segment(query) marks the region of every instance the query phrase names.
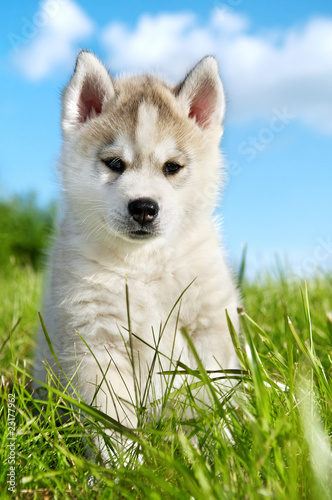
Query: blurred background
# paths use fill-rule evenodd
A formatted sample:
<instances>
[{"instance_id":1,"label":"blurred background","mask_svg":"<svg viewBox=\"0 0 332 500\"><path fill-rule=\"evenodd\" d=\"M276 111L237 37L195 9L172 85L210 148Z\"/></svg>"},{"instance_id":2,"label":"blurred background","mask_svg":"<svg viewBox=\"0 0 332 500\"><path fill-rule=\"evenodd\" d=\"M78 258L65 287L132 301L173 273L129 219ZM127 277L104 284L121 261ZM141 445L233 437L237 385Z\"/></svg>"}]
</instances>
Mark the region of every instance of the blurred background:
<instances>
[{"instance_id":1,"label":"blurred background","mask_svg":"<svg viewBox=\"0 0 332 500\"><path fill-rule=\"evenodd\" d=\"M60 122L60 93L72 72L78 50L82 48L92 50L104 61L113 75L129 72L154 72L173 82L181 80L189 69L205 54L217 56L227 97L225 132L221 145L228 171L225 191L218 207L218 215L223 219L223 240L233 267L239 266L244 243L248 244L246 274L251 278L266 268L286 266L288 278L296 280L308 277L319 270L332 270L332 0L262 2L257 0L199 1L194 0L99 2L64 0L28 1L18 0L2 6L0 57L1 118L0 133L0 260L8 245L16 248L16 254L38 263L39 256L25 250L36 241L43 248L56 211L54 204L58 197L55 167L61 143ZM16 233L22 236L10 242L8 235Z\"/></svg>"}]
</instances>

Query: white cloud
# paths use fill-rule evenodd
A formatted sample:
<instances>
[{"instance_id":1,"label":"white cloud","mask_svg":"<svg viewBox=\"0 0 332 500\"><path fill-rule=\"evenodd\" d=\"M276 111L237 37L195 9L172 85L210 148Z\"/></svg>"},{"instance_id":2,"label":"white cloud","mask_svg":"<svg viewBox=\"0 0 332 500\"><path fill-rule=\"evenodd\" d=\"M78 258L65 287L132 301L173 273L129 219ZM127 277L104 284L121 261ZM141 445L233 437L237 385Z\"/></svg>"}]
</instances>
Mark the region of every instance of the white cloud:
<instances>
[{"instance_id":1,"label":"white cloud","mask_svg":"<svg viewBox=\"0 0 332 500\"><path fill-rule=\"evenodd\" d=\"M195 15L189 12L177 14L160 14L154 17L147 14L141 16L134 31L123 24L113 23L105 29L102 38L104 45L109 49L111 54L109 60L111 66L117 70L124 70L139 71L143 70L163 72L167 70L167 75L174 78L184 73L188 64L195 61L197 54L202 56L213 49L210 37L206 30L197 28Z\"/></svg>"},{"instance_id":2,"label":"white cloud","mask_svg":"<svg viewBox=\"0 0 332 500\"><path fill-rule=\"evenodd\" d=\"M108 53L108 62L112 71L157 71L164 74L174 81L183 77L186 72L200 58L207 54L214 54L218 58L229 101L228 117L233 120L246 120L257 116L270 117L276 109L286 109L300 120L321 131L332 133L332 18L310 18L305 25L282 30L260 33L253 33L249 29L249 21L244 15L217 8L212 13L208 22L202 25L193 13L160 14L156 16L142 15L133 29L123 24L113 23L106 27L102 35L102 41Z\"/></svg>"},{"instance_id":3,"label":"white cloud","mask_svg":"<svg viewBox=\"0 0 332 500\"><path fill-rule=\"evenodd\" d=\"M94 27L92 22L78 5L70 0L45 0L31 20L23 19L21 33L16 35L12 34L11 40L14 46L14 63L26 78L36 81L42 79L53 73L58 67L72 64L76 54L75 44L93 33Z\"/></svg>"}]
</instances>

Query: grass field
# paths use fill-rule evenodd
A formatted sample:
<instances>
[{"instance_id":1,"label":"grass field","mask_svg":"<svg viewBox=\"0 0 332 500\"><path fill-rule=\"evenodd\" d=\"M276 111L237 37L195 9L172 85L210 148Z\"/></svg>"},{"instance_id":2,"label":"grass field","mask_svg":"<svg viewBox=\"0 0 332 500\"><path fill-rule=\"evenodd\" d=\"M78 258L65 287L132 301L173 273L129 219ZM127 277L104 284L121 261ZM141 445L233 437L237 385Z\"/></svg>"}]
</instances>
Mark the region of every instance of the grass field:
<instances>
[{"instance_id":1,"label":"grass field","mask_svg":"<svg viewBox=\"0 0 332 500\"><path fill-rule=\"evenodd\" d=\"M289 283L282 272L277 278L269 275L253 283L242 283L244 309L241 313L242 341L237 346L243 369L243 374L234 374L235 388L226 397L214 375L207 374L199 364L196 380L209 392L213 404L203 409L196 404L194 386L185 383L181 394L170 393L164 399L172 399L173 412L163 412L153 421L147 418L143 408L139 408L142 426L133 433L126 429L117 430L132 439L126 452L113 455L111 466L107 467L96 458L87 459L84 452L86 442L93 449L92 436L97 432L102 435L104 426L115 427L104 415L80 402L73 408L70 395L57 393L43 402L31 398L27 384L32 367L32 353L41 298L43 275L38 267L13 260L0 270L0 370L2 374L0 396L0 498L17 498L174 499L330 499L332 490L332 459L331 446L332 424L332 316L332 276L321 273L307 283ZM181 407L185 402L195 410L195 419L181 420ZM60 407L68 413L68 420L60 422L57 417ZM82 422L79 417L83 410L87 416ZM112 441L105 435L106 441L111 448Z\"/></svg>"}]
</instances>

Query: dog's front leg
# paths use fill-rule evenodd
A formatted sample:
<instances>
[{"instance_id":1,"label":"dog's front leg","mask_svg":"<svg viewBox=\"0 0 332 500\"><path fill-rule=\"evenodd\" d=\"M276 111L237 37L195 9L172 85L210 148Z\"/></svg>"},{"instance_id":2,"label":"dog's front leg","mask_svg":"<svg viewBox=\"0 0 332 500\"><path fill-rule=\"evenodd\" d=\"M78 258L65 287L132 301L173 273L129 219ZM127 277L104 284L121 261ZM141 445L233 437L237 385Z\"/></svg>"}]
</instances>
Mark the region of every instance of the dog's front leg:
<instances>
[{"instance_id":1,"label":"dog's front leg","mask_svg":"<svg viewBox=\"0 0 332 500\"><path fill-rule=\"evenodd\" d=\"M104 439L100 433L93 440L105 462L124 450L131 441L117 427L116 422L130 429L135 429L137 425L137 392L134 387L137 382L132 361L129 354L121 349L114 348L110 350L105 348L97 352L88 353L85 358L77 373L77 378L76 382L79 394L87 404L98 409L116 421L113 426L111 421L108 426L103 424L103 431L106 435Z\"/></svg>"}]
</instances>

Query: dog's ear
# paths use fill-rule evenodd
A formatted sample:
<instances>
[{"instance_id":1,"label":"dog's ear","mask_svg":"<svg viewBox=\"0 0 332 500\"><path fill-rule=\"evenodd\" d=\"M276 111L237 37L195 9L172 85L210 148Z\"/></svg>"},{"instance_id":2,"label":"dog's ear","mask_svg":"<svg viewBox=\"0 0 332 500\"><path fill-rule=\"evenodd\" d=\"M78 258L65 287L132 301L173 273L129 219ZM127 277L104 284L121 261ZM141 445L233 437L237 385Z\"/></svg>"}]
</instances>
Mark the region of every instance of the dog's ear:
<instances>
[{"instance_id":1,"label":"dog's ear","mask_svg":"<svg viewBox=\"0 0 332 500\"><path fill-rule=\"evenodd\" d=\"M78 55L75 68L74 73L69 83L64 90L62 97L62 128L65 133L75 129L90 119L101 113L104 104L115 96L114 86L110 75L104 66L95 55L87 51L81 51Z\"/></svg>"},{"instance_id":2,"label":"dog's ear","mask_svg":"<svg viewBox=\"0 0 332 500\"><path fill-rule=\"evenodd\" d=\"M184 80L175 89L175 93L180 101L186 106L187 112L189 117L195 120L199 127L203 129L208 129L212 127L220 126L225 112L225 97L223 87L220 79L217 62L215 58L211 56L207 56L200 61L188 74Z\"/></svg>"}]
</instances>

